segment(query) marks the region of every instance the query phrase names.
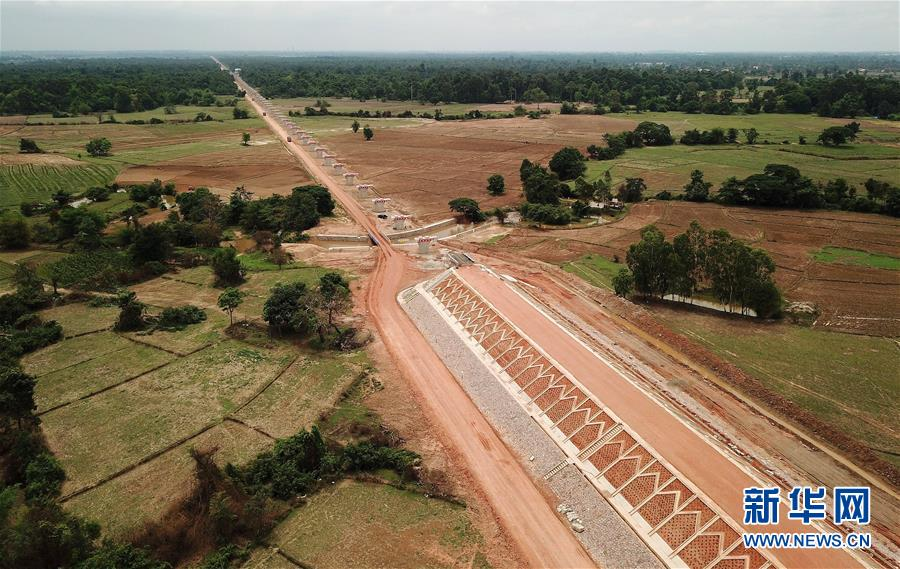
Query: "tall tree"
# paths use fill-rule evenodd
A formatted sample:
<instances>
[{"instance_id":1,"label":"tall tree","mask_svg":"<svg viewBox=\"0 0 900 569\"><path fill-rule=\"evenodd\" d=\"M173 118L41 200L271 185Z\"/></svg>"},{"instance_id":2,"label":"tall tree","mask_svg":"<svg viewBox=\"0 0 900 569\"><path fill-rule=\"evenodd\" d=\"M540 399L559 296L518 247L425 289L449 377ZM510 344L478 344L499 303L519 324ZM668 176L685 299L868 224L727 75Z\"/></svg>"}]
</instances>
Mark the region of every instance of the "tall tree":
<instances>
[{"instance_id":1,"label":"tall tree","mask_svg":"<svg viewBox=\"0 0 900 569\"><path fill-rule=\"evenodd\" d=\"M710 187L711 188L713 183L705 182L703 178L703 172L698 169L694 169L690 175L690 181L684 187L685 192L684 199L689 201L704 202L708 200Z\"/></svg>"}]
</instances>

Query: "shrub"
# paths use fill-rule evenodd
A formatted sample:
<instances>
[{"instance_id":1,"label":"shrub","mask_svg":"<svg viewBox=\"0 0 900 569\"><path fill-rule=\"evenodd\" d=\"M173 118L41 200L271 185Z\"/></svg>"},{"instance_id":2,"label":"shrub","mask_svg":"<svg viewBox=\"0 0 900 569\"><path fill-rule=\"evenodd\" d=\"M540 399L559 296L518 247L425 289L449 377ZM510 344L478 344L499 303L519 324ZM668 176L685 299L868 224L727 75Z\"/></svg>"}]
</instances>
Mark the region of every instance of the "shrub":
<instances>
[{"instance_id":1,"label":"shrub","mask_svg":"<svg viewBox=\"0 0 900 569\"><path fill-rule=\"evenodd\" d=\"M238 284L243 281L242 267L240 261L237 257L237 253L235 249L231 248L225 248L216 250L211 259L211 265L216 278L216 286L228 286Z\"/></svg>"},{"instance_id":2,"label":"shrub","mask_svg":"<svg viewBox=\"0 0 900 569\"><path fill-rule=\"evenodd\" d=\"M26 468L25 495L27 500L34 502L52 500L60 495L63 482L65 481L66 475L57 459L51 453L43 452L30 461Z\"/></svg>"},{"instance_id":3,"label":"shrub","mask_svg":"<svg viewBox=\"0 0 900 569\"><path fill-rule=\"evenodd\" d=\"M8 213L0 216L0 248L7 249L20 249L28 247L31 237L31 231L25 219L20 215Z\"/></svg>"},{"instance_id":4,"label":"shrub","mask_svg":"<svg viewBox=\"0 0 900 569\"><path fill-rule=\"evenodd\" d=\"M203 309L190 305L179 307L168 307L164 309L158 318L156 328L163 330L172 331L182 330L189 325L198 323L206 320L207 316Z\"/></svg>"},{"instance_id":5,"label":"shrub","mask_svg":"<svg viewBox=\"0 0 900 569\"><path fill-rule=\"evenodd\" d=\"M137 300L136 294L132 291L127 291L119 294L117 303L120 309L120 313L114 327L118 331L131 331L143 329L145 325L143 316L146 306L141 302Z\"/></svg>"}]
</instances>

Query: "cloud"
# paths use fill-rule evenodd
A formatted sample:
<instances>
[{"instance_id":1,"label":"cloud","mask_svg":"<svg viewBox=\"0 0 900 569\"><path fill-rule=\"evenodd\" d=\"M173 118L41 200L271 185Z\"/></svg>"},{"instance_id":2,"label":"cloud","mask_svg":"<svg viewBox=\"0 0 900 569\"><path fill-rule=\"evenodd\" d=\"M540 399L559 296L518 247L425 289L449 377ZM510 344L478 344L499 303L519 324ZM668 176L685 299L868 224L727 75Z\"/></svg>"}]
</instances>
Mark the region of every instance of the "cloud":
<instances>
[{"instance_id":1,"label":"cloud","mask_svg":"<svg viewBox=\"0 0 900 569\"><path fill-rule=\"evenodd\" d=\"M512 52L705 51L900 51L900 2L357 2L151 2L3 1L0 5L0 46L4 50L83 50L106 51L158 50L235 51L357 51Z\"/></svg>"}]
</instances>

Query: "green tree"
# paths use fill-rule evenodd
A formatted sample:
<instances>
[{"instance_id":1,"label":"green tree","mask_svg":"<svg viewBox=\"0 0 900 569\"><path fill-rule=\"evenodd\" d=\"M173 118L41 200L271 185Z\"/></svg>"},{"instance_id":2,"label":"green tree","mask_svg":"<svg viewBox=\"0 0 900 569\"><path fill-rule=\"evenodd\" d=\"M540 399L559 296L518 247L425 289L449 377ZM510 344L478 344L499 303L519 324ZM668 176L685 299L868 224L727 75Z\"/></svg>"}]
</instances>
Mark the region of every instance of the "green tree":
<instances>
[{"instance_id":1,"label":"green tree","mask_svg":"<svg viewBox=\"0 0 900 569\"><path fill-rule=\"evenodd\" d=\"M565 147L553 155L549 163L549 169L556 174L560 180L571 180L583 175L587 168L585 163L586 159L578 150L572 147Z\"/></svg>"},{"instance_id":2,"label":"green tree","mask_svg":"<svg viewBox=\"0 0 900 569\"><path fill-rule=\"evenodd\" d=\"M26 499L31 502L44 502L58 498L61 493L62 485L66 479L65 472L56 458L48 452L42 452L32 459L26 467L25 492Z\"/></svg>"},{"instance_id":3,"label":"green tree","mask_svg":"<svg viewBox=\"0 0 900 569\"><path fill-rule=\"evenodd\" d=\"M816 140L826 146L839 146L856 139L856 133L851 129L845 126L832 126L832 127L825 128Z\"/></svg>"},{"instance_id":4,"label":"green tree","mask_svg":"<svg viewBox=\"0 0 900 569\"><path fill-rule=\"evenodd\" d=\"M545 102L549 99L545 91L538 87L534 87L527 90L523 93L522 98L526 103L536 103L538 106L539 111L540 109L540 104Z\"/></svg>"},{"instance_id":5,"label":"green tree","mask_svg":"<svg viewBox=\"0 0 900 569\"><path fill-rule=\"evenodd\" d=\"M114 327L118 331L131 331L143 329L145 325L144 316L146 305L138 300L136 294L132 291L126 291L119 294L117 298L117 304L120 309L120 313Z\"/></svg>"},{"instance_id":6,"label":"green tree","mask_svg":"<svg viewBox=\"0 0 900 569\"><path fill-rule=\"evenodd\" d=\"M43 153L43 150L40 149L36 142L32 139L20 138L19 145L20 149L19 153Z\"/></svg>"},{"instance_id":7,"label":"green tree","mask_svg":"<svg viewBox=\"0 0 900 569\"><path fill-rule=\"evenodd\" d=\"M100 137L102 138L93 138L86 144L85 148L88 154L95 157L104 156L109 156L112 146L111 142L108 139Z\"/></svg>"},{"instance_id":8,"label":"green tree","mask_svg":"<svg viewBox=\"0 0 900 569\"><path fill-rule=\"evenodd\" d=\"M556 205L559 203L559 194L560 182L557 176L538 164L534 164L524 171L528 178L524 178L523 187L526 201L530 203Z\"/></svg>"},{"instance_id":9,"label":"green tree","mask_svg":"<svg viewBox=\"0 0 900 569\"><path fill-rule=\"evenodd\" d=\"M366 141L371 141L374 136L374 130L367 125L363 128L363 134Z\"/></svg>"},{"instance_id":10,"label":"green tree","mask_svg":"<svg viewBox=\"0 0 900 569\"><path fill-rule=\"evenodd\" d=\"M351 123L351 128L353 133L357 133L358 132L361 125L360 124L357 120L354 120L352 124Z\"/></svg>"},{"instance_id":11,"label":"green tree","mask_svg":"<svg viewBox=\"0 0 900 569\"><path fill-rule=\"evenodd\" d=\"M76 246L83 250L94 250L100 246L104 230L107 224L106 218L98 212L84 208L66 208L60 211L57 227L59 239L73 238Z\"/></svg>"},{"instance_id":12,"label":"green tree","mask_svg":"<svg viewBox=\"0 0 900 569\"><path fill-rule=\"evenodd\" d=\"M245 294L237 288L229 287L222 292L218 298L217 304L219 308L228 313L230 320L230 325L234 325L233 315L234 311L242 304Z\"/></svg>"},{"instance_id":13,"label":"green tree","mask_svg":"<svg viewBox=\"0 0 900 569\"><path fill-rule=\"evenodd\" d=\"M450 210L462 214L465 218L474 223L484 221L485 215L480 209L478 202L470 198L456 198L448 203Z\"/></svg>"},{"instance_id":14,"label":"green tree","mask_svg":"<svg viewBox=\"0 0 900 569\"><path fill-rule=\"evenodd\" d=\"M709 197L709 191L713 183L705 182L703 178L703 172L698 169L694 169L690 175L690 181L684 187L685 192L684 199L688 201L701 202L707 201Z\"/></svg>"},{"instance_id":15,"label":"green tree","mask_svg":"<svg viewBox=\"0 0 900 569\"><path fill-rule=\"evenodd\" d=\"M213 254L210 263L216 278L215 282L216 286L228 286L237 284L243 281L243 276L242 267L240 261L237 257L237 252L234 248L228 247L216 250Z\"/></svg>"},{"instance_id":16,"label":"green tree","mask_svg":"<svg viewBox=\"0 0 900 569\"><path fill-rule=\"evenodd\" d=\"M613 278L612 281L613 288L616 295L622 297L627 297L632 294L634 287L634 278L630 271L626 268L621 268Z\"/></svg>"},{"instance_id":17,"label":"green tree","mask_svg":"<svg viewBox=\"0 0 900 569\"><path fill-rule=\"evenodd\" d=\"M0 215L0 248L7 249L22 249L27 248L31 240L31 233L29 225L21 215L10 213Z\"/></svg>"},{"instance_id":18,"label":"green tree","mask_svg":"<svg viewBox=\"0 0 900 569\"><path fill-rule=\"evenodd\" d=\"M674 139L671 134L669 127L663 124L646 121L641 123L635 128L634 132L646 146L665 146L674 144Z\"/></svg>"},{"instance_id":19,"label":"green tree","mask_svg":"<svg viewBox=\"0 0 900 569\"><path fill-rule=\"evenodd\" d=\"M332 328L336 334L341 335L335 318L349 309L352 304L352 297L348 282L338 272L328 272L321 276L319 280L317 306L321 314L317 320L319 324L318 331L321 342L325 342L324 329L328 327Z\"/></svg>"},{"instance_id":20,"label":"green tree","mask_svg":"<svg viewBox=\"0 0 900 569\"><path fill-rule=\"evenodd\" d=\"M641 240L637 243L630 246L626 258L628 266L633 276L635 290L642 295L661 298L669 292L676 256L672 245L666 241L661 231L653 225L644 228L641 232Z\"/></svg>"},{"instance_id":21,"label":"green tree","mask_svg":"<svg viewBox=\"0 0 900 569\"><path fill-rule=\"evenodd\" d=\"M24 304L34 307L46 301L44 293L44 281L38 274L35 266L27 262L20 262L15 265L15 269L12 276L12 280L16 288L16 294Z\"/></svg>"},{"instance_id":22,"label":"green tree","mask_svg":"<svg viewBox=\"0 0 900 569\"><path fill-rule=\"evenodd\" d=\"M90 557L78 565L76 569L172 569L170 564L154 559L150 551L144 548L139 548L127 543L119 543L109 540L104 540L100 547L95 550Z\"/></svg>"},{"instance_id":23,"label":"green tree","mask_svg":"<svg viewBox=\"0 0 900 569\"><path fill-rule=\"evenodd\" d=\"M488 178L487 183L487 190L489 194L493 196L497 196L501 195L505 193L505 181L502 175L498 174L493 174Z\"/></svg>"},{"instance_id":24,"label":"green tree","mask_svg":"<svg viewBox=\"0 0 900 569\"><path fill-rule=\"evenodd\" d=\"M245 131L242 135L242 145L247 146L249 145L249 140L250 142L251 137L250 133L246 132Z\"/></svg>"},{"instance_id":25,"label":"green tree","mask_svg":"<svg viewBox=\"0 0 900 569\"><path fill-rule=\"evenodd\" d=\"M163 263L170 255L172 251L171 236L165 225L161 223L154 223L140 228L135 231L129 251L129 255L134 265L139 266L151 262Z\"/></svg>"},{"instance_id":26,"label":"green tree","mask_svg":"<svg viewBox=\"0 0 900 569\"><path fill-rule=\"evenodd\" d=\"M292 188L292 197L303 193L308 193L315 199L316 203L315 207L320 216L326 217L332 215L336 204L328 189L320 185L307 185ZM290 197L288 203L290 208Z\"/></svg>"},{"instance_id":27,"label":"green tree","mask_svg":"<svg viewBox=\"0 0 900 569\"><path fill-rule=\"evenodd\" d=\"M7 431L13 426L21 430L25 424L32 424L37 420L33 414L37 407L34 398L35 379L18 367L0 366L0 420L2 427L1 432Z\"/></svg>"},{"instance_id":28,"label":"green tree","mask_svg":"<svg viewBox=\"0 0 900 569\"><path fill-rule=\"evenodd\" d=\"M270 327L279 333L292 332L305 334L316 329L318 324L316 316L314 296L303 281L285 284L279 282L272 289L269 297L264 304L263 317Z\"/></svg>"},{"instance_id":29,"label":"green tree","mask_svg":"<svg viewBox=\"0 0 900 569\"><path fill-rule=\"evenodd\" d=\"M626 202L640 202L643 198L643 193L647 188L646 184L643 179L638 177L639 178L626 178L624 184L619 188L618 195L619 200Z\"/></svg>"},{"instance_id":30,"label":"green tree","mask_svg":"<svg viewBox=\"0 0 900 569\"><path fill-rule=\"evenodd\" d=\"M759 135L757 129L753 128L749 128L747 129L742 129L743 134L744 133L746 140L748 144L754 144L757 139Z\"/></svg>"}]
</instances>

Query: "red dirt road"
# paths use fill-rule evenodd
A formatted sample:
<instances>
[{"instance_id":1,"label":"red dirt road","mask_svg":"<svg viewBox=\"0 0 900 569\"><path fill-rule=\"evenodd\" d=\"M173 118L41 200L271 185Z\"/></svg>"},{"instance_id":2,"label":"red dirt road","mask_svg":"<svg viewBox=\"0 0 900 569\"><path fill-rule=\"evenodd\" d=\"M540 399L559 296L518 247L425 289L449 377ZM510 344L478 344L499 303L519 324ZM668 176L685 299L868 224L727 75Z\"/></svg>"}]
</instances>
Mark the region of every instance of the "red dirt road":
<instances>
[{"instance_id":1,"label":"red dirt road","mask_svg":"<svg viewBox=\"0 0 900 569\"><path fill-rule=\"evenodd\" d=\"M379 257L368 291L368 303L372 318L399 369L417 389L428 415L444 434L451 447L458 451L472 476L486 496L504 528L515 542L526 562L532 567L563 568L594 567L594 563L570 530L555 513L516 457L505 445L399 305L395 297L406 283L409 258L393 249L361 206L327 175L316 160L293 143L284 143L320 183L326 185L350 216L379 241ZM272 116L264 119L273 131L284 141L288 135ZM261 117L262 109L251 99L251 103ZM249 92L249 86L239 80L238 85Z\"/></svg>"},{"instance_id":2,"label":"red dirt road","mask_svg":"<svg viewBox=\"0 0 900 569\"><path fill-rule=\"evenodd\" d=\"M498 278L474 266L461 268L459 272L463 279L488 301L500 313L529 337L601 400L665 459L740 525L743 518L743 488L760 485L745 472L645 393L599 359L582 344L561 330L543 314ZM802 549L768 550L768 553L786 566L808 568L861 567L860 563L844 551ZM775 526L749 527L747 531L804 533L815 529L787 519L787 508L782 504L780 515L781 523Z\"/></svg>"}]
</instances>

